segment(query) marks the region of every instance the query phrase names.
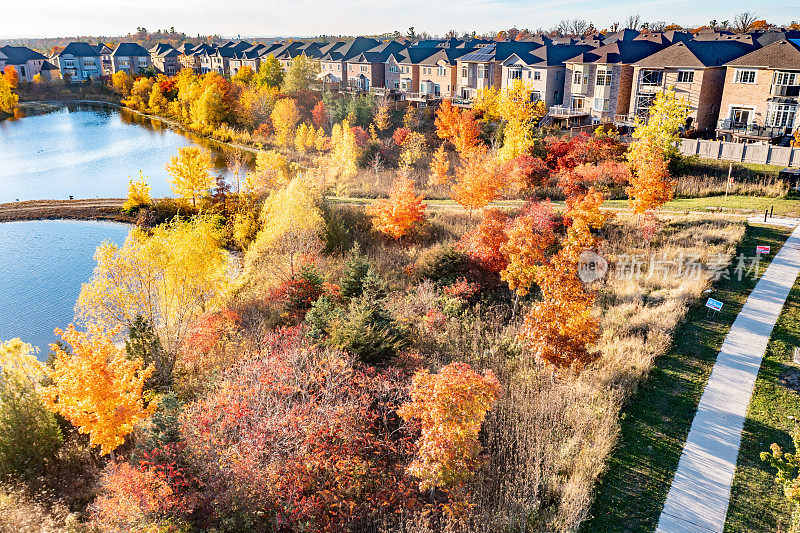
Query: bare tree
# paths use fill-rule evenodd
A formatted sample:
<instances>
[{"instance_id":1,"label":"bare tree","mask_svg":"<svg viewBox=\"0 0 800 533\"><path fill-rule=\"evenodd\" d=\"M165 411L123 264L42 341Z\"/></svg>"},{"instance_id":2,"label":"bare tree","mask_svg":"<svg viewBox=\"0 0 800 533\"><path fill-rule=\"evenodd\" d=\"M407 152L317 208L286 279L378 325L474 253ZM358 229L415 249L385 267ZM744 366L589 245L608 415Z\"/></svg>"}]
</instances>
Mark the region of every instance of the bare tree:
<instances>
[{"instance_id":1,"label":"bare tree","mask_svg":"<svg viewBox=\"0 0 800 533\"><path fill-rule=\"evenodd\" d=\"M665 31L666 25L667 25L665 21L655 21L650 23L649 24L649 29L654 32L661 32Z\"/></svg>"},{"instance_id":2,"label":"bare tree","mask_svg":"<svg viewBox=\"0 0 800 533\"><path fill-rule=\"evenodd\" d=\"M756 19L756 14L752 12L743 12L734 16L733 26L736 31L740 33L746 33L750 31Z\"/></svg>"},{"instance_id":3,"label":"bare tree","mask_svg":"<svg viewBox=\"0 0 800 533\"><path fill-rule=\"evenodd\" d=\"M730 21L728 20L723 20L720 24L720 28L724 30L726 30L730 29Z\"/></svg>"},{"instance_id":4,"label":"bare tree","mask_svg":"<svg viewBox=\"0 0 800 533\"><path fill-rule=\"evenodd\" d=\"M562 20L557 27L557 31L560 35L569 36L583 36L591 26L588 22L582 19L574 19L572 20Z\"/></svg>"},{"instance_id":5,"label":"bare tree","mask_svg":"<svg viewBox=\"0 0 800 533\"><path fill-rule=\"evenodd\" d=\"M630 29L637 30L641 27L641 16L638 14L635 15L631 15L626 18L624 23L625 27Z\"/></svg>"},{"instance_id":6,"label":"bare tree","mask_svg":"<svg viewBox=\"0 0 800 533\"><path fill-rule=\"evenodd\" d=\"M619 31L620 22L614 22L610 27L610 31L611 33L615 33Z\"/></svg>"}]
</instances>

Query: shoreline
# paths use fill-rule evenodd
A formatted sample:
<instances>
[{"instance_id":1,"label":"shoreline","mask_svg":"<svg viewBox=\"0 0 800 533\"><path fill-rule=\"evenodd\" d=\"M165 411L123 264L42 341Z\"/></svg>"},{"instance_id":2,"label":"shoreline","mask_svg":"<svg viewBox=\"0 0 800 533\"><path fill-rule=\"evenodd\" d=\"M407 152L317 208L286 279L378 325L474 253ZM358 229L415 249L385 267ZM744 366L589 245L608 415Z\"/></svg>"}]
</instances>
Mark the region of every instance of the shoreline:
<instances>
[{"instance_id":1,"label":"shoreline","mask_svg":"<svg viewBox=\"0 0 800 533\"><path fill-rule=\"evenodd\" d=\"M16 202L0 203L0 223L5 222L61 219L66 220L111 221L131 224L135 223L135 218L123 214L120 209L126 199L79 199L77 200L32 200Z\"/></svg>"}]
</instances>

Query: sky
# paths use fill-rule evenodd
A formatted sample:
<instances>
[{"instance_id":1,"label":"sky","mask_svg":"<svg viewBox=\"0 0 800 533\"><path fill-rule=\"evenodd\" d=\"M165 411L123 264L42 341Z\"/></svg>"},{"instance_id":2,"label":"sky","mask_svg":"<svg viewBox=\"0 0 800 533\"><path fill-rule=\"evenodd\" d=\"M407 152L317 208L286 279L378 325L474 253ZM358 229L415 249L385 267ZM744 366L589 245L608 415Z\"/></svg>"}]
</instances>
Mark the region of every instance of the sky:
<instances>
[{"instance_id":1,"label":"sky","mask_svg":"<svg viewBox=\"0 0 800 533\"><path fill-rule=\"evenodd\" d=\"M736 13L750 11L772 23L783 24L800 19L800 0L466 0L445 2L438 0L140 0L121 2L117 0L38 0L34 2L9 1L2 9L4 22L0 27L0 37L62 37L78 35L125 35L142 26L150 30L173 27L190 35L218 34L226 37L245 36L293 36L378 34L397 30L404 33L412 25L419 31L442 35L449 30L486 32L509 28L548 29L564 19L583 18L603 29L633 14L640 14L642 21L662 21L689 26L706 24L712 19L719 21L733 18Z\"/></svg>"}]
</instances>

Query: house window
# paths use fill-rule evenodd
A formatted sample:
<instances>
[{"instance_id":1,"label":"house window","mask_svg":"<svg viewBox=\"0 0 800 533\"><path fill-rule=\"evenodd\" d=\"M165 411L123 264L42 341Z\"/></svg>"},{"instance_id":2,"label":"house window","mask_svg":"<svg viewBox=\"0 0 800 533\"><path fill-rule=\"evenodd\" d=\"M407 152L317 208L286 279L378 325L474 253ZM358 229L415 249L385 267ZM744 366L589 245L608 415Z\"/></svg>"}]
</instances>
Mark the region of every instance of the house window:
<instances>
[{"instance_id":1,"label":"house window","mask_svg":"<svg viewBox=\"0 0 800 533\"><path fill-rule=\"evenodd\" d=\"M753 110L749 108L738 108L734 107L731 110L730 118L734 125L738 126L747 125L750 123Z\"/></svg>"},{"instance_id":2,"label":"house window","mask_svg":"<svg viewBox=\"0 0 800 533\"><path fill-rule=\"evenodd\" d=\"M679 70L677 74L677 83L693 83L694 70Z\"/></svg>"},{"instance_id":3,"label":"house window","mask_svg":"<svg viewBox=\"0 0 800 533\"><path fill-rule=\"evenodd\" d=\"M662 84L662 71L658 70L642 70L641 75L641 84L647 86L658 86Z\"/></svg>"},{"instance_id":4,"label":"house window","mask_svg":"<svg viewBox=\"0 0 800 533\"><path fill-rule=\"evenodd\" d=\"M536 80L540 80L541 78L541 72L539 71L535 71L533 74L533 79Z\"/></svg>"},{"instance_id":5,"label":"house window","mask_svg":"<svg viewBox=\"0 0 800 533\"><path fill-rule=\"evenodd\" d=\"M389 72L398 72L398 67L393 65L389 67Z\"/></svg>"},{"instance_id":6,"label":"house window","mask_svg":"<svg viewBox=\"0 0 800 533\"><path fill-rule=\"evenodd\" d=\"M521 69L517 68L512 68L514 69L510 69L508 75L510 80L514 80L523 78L522 77L522 73Z\"/></svg>"},{"instance_id":7,"label":"house window","mask_svg":"<svg viewBox=\"0 0 800 533\"><path fill-rule=\"evenodd\" d=\"M467 78L468 76L468 71L467 66L463 66L462 69L462 76L463 78Z\"/></svg>"},{"instance_id":8,"label":"house window","mask_svg":"<svg viewBox=\"0 0 800 533\"><path fill-rule=\"evenodd\" d=\"M484 65L478 65L477 70L477 77L478 79L482 79L486 78L487 71L487 67Z\"/></svg>"},{"instance_id":9,"label":"house window","mask_svg":"<svg viewBox=\"0 0 800 533\"><path fill-rule=\"evenodd\" d=\"M541 93L538 91L532 91L531 96L531 101L536 102L540 101L541 99Z\"/></svg>"},{"instance_id":10,"label":"house window","mask_svg":"<svg viewBox=\"0 0 800 533\"><path fill-rule=\"evenodd\" d=\"M446 74L446 69L443 67L438 67L438 68L437 72L439 76L445 76Z\"/></svg>"},{"instance_id":11,"label":"house window","mask_svg":"<svg viewBox=\"0 0 800 533\"><path fill-rule=\"evenodd\" d=\"M574 72L573 80L573 84L581 84L582 78L581 72L577 71Z\"/></svg>"},{"instance_id":12,"label":"house window","mask_svg":"<svg viewBox=\"0 0 800 533\"><path fill-rule=\"evenodd\" d=\"M594 110L599 111L609 111L610 99L606 98L594 98Z\"/></svg>"},{"instance_id":13,"label":"house window","mask_svg":"<svg viewBox=\"0 0 800 533\"><path fill-rule=\"evenodd\" d=\"M574 109L583 109L584 107L584 99L582 98L577 98L573 97L571 103L571 107Z\"/></svg>"},{"instance_id":14,"label":"house window","mask_svg":"<svg viewBox=\"0 0 800 533\"><path fill-rule=\"evenodd\" d=\"M84 59L83 62L84 68L93 68L95 67L95 63L93 59Z\"/></svg>"},{"instance_id":15,"label":"house window","mask_svg":"<svg viewBox=\"0 0 800 533\"><path fill-rule=\"evenodd\" d=\"M147 66L147 59L145 58L139 58L139 67L142 68L146 68Z\"/></svg>"},{"instance_id":16,"label":"house window","mask_svg":"<svg viewBox=\"0 0 800 533\"><path fill-rule=\"evenodd\" d=\"M636 100L636 106L637 114L647 111L652 106L655 99L655 95L649 94L645 94L641 95L637 95Z\"/></svg>"},{"instance_id":17,"label":"house window","mask_svg":"<svg viewBox=\"0 0 800 533\"><path fill-rule=\"evenodd\" d=\"M612 78L612 71L606 70L598 70L596 78L596 86L610 86Z\"/></svg>"},{"instance_id":18,"label":"house window","mask_svg":"<svg viewBox=\"0 0 800 533\"><path fill-rule=\"evenodd\" d=\"M797 85L798 78L795 72L788 72L776 71L774 77L774 84L777 85L793 86Z\"/></svg>"},{"instance_id":19,"label":"house window","mask_svg":"<svg viewBox=\"0 0 800 533\"><path fill-rule=\"evenodd\" d=\"M793 126L797 106L794 104L769 104L767 111L766 125L774 127L788 128Z\"/></svg>"},{"instance_id":20,"label":"house window","mask_svg":"<svg viewBox=\"0 0 800 533\"><path fill-rule=\"evenodd\" d=\"M400 84L398 83L400 82L396 81L394 83L394 89L399 89Z\"/></svg>"},{"instance_id":21,"label":"house window","mask_svg":"<svg viewBox=\"0 0 800 533\"><path fill-rule=\"evenodd\" d=\"M734 83L751 84L756 84L756 69L736 69L735 72Z\"/></svg>"}]
</instances>

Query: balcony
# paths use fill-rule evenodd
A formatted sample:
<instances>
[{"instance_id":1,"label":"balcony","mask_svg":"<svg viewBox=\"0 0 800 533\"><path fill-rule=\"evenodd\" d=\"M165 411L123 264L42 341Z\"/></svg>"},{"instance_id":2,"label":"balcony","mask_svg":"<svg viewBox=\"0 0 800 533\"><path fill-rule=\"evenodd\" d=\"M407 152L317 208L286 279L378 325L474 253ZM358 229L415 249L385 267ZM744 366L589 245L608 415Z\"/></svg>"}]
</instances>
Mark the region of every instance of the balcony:
<instances>
[{"instance_id":1,"label":"balcony","mask_svg":"<svg viewBox=\"0 0 800 533\"><path fill-rule=\"evenodd\" d=\"M590 110L588 107L584 108L576 108L565 106L560 106L551 106L549 109L548 114L554 118L567 118L585 116L590 114Z\"/></svg>"},{"instance_id":2,"label":"balcony","mask_svg":"<svg viewBox=\"0 0 800 533\"><path fill-rule=\"evenodd\" d=\"M412 92L403 93L403 99L408 101L423 102L427 102L440 99L441 95L432 94L428 93Z\"/></svg>"},{"instance_id":3,"label":"balcony","mask_svg":"<svg viewBox=\"0 0 800 533\"><path fill-rule=\"evenodd\" d=\"M730 119L719 120L717 129L718 133L744 139L763 140L771 140L781 137L787 133L786 127L761 126L751 123L750 124L738 123Z\"/></svg>"},{"instance_id":4,"label":"balcony","mask_svg":"<svg viewBox=\"0 0 800 533\"><path fill-rule=\"evenodd\" d=\"M772 84L770 91L770 95L774 96L783 97L787 97L791 98L800 96L800 86L794 85L784 85Z\"/></svg>"},{"instance_id":5,"label":"balcony","mask_svg":"<svg viewBox=\"0 0 800 533\"><path fill-rule=\"evenodd\" d=\"M614 124L622 126L634 126L636 123L636 115L620 114L615 114L614 117Z\"/></svg>"},{"instance_id":6,"label":"balcony","mask_svg":"<svg viewBox=\"0 0 800 533\"><path fill-rule=\"evenodd\" d=\"M471 108L473 103L473 98L453 97L449 98L454 106L461 107L467 107Z\"/></svg>"}]
</instances>

